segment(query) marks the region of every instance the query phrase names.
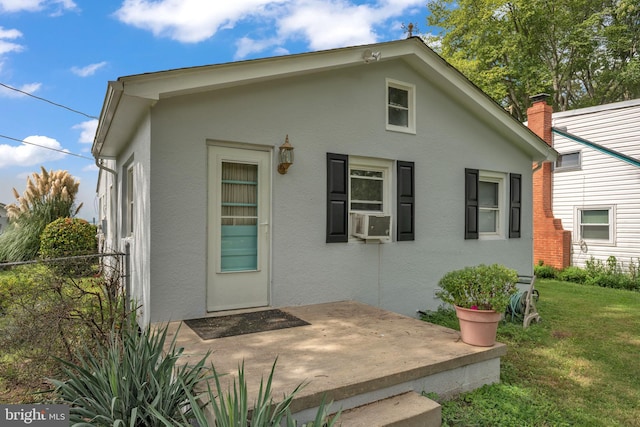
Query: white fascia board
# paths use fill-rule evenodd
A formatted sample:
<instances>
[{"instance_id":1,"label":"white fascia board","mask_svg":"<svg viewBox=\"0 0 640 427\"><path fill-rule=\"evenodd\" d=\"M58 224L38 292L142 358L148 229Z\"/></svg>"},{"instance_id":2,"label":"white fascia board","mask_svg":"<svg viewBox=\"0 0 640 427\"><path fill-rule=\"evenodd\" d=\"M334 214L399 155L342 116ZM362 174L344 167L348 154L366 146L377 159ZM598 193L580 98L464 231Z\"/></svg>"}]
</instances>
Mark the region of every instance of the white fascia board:
<instances>
[{"instance_id":1,"label":"white fascia board","mask_svg":"<svg viewBox=\"0 0 640 427\"><path fill-rule=\"evenodd\" d=\"M109 82L108 87L91 151L95 158L113 158L117 156L120 150L126 143L129 140L130 134L144 115L148 112L150 108L156 101L152 99L128 96L124 91L124 87L121 81Z\"/></svg>"},{"instance_id":2,"label":"white fascia board","mask_svg":"<svg viewBox=\"0 0 640 427\"><path fill-rule=\"evenodd\" d=\"M308 74L357 65L366 66L362 56L365 49L386 49L392 46L393 42L376 45L369 45L269 58L173 70L147 74L129 76L121 78L126 95L158 100L164 98L198 92L242 85L298 75ZM383 60L387 58L383 52Z\"/></svg>"},{"instance_id":3,"label":"white fascia board","mask_svg":"<svg viewBox=\"0 0 640 427\"><path fill-rule=\"evenodd\" d=\"M117 115L123 120L116 127L121 129L141 117L148 108L159 99L287 77L321 72L345 67L362 66L375 66L375 62L366 64L362 55L366 49L381 52L380 62L402 58L462 105L466 105L469 110L483 121L516 143L536 161L545 160L555 160L557 153L527 128L512 117L458 71L429 48L418 37L410 39L322 51L223 64L194 67L121 77L117 82L111 82L103 108L96 138L92 151L96 157L101 151L112 124ZM128 111L123 114L120 104L126 105Z\"/></svg>"},{"instance_id":4,"label":"white fascia board","mask_svg":"<svg viewBox=\"0 0 640 427\"><path fill-rule=\"evenodd\" d=\"M565 111L555 112L553 114L553 119L559 118L563 118L605 111L629 108L640 106L640 98L637 99L617 102L601 105Z\"/></svg>"}]
</instances>

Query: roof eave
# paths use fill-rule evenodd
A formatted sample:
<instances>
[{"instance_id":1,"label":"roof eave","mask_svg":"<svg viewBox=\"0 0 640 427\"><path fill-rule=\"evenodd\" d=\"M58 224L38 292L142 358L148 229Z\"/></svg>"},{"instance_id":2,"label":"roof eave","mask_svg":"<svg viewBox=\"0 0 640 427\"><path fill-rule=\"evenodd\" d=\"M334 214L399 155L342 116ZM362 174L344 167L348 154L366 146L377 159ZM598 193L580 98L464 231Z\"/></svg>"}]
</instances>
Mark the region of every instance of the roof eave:
<instances>
[{"instance_id":1,"label":"roof eave","mask_svg":"<svg viewBox=\"0 0 640 427\"><path fill-rule=\"evenodd\" d=\"M121 77L116 83L110 81L92 151L95 157L105 155L103 148L109 139L117 146L124 143L122 132L116 138L112 129L134 124L148 108L160 99L192 93L260 82L291 76L307 74L354 66L368 66L363 59L363 52L367 49L381 52L381 62L396 59L404 59L427 77L441 86L450 96L469 108L476 116L522 148L534 161L555 160L557 153L525 126L519 122L457 70L433 51L420 38L414 37L410 39L285 56L187 68ZM127 106L127 112L123 114L121 104ZM113 155L117 150L111 149L109 155Z\"/></svg>"}]
</instances>

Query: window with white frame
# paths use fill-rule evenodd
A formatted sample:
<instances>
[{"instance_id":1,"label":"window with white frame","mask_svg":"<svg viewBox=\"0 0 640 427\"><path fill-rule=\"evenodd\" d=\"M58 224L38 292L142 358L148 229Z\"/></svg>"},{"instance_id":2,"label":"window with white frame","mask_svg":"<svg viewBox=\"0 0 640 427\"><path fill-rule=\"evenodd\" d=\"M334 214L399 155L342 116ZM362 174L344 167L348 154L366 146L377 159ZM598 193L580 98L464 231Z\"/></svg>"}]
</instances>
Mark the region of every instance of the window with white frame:
<instances>
[{"instance_id":1,"label":"window with white frame","mask_svg":"<svg viewBox=\"0 0 640 427\"><path fill-rule=\"evenodd\" d=\"M134 199L135 201L134 192L134 170L132 165L127 168L126 175L126 225L125 223L126 231L126 235L129 236L133 235L134 227Z\"/></svg>"},{"instance_id":2,"label":"window with white frame","mask_svg":"<svg viewBox=\"0 0 640 427\"><path fill-rule=\"evenodd\" d=\"M391 162L378 159L368 159L352 157L349 163L349 206L350 212L372 212L389 213L389 208L390 183L389 174L392 166Z\"/></svg>"},{"instance_id":3,"label":"window with white frame","mask_svg":"<svg viewBox=\"0 0 640 427\"><path fill-rule=\"evenodd\" d=\"M590 207L576 208L577 232L577 240L594 241L604 243L613 243L614 229L614 208L609 206L600 207Z\"/></svg>"},{"instance_id":4,"label":"window with white frame","mask_svg":"<svg viewBox=\"0 0 640 427\"><path fill-rule=\"evenodd\" d=\"M504 192L504 174L481 171L478 180L478 230L480 238L485 237L499 237L503 236L504 230L504 201L505 197Z\"/></svg>"},{"instance_id":5,"label":"window with white frame","mask_svg":"<svg viewBox=\"0 0 640 427\"><path fill-rule=\"evenodd\" d=\"M581 155L579 151L574 152L559 154L555 164L555 171L576 170L581 168Z\"/></svg>"},{"instance_id":6,"label":"window with white frame","mask_svg":"<svg viewBox=\"0 0 640 427\"><path fill-rule=\"evenodd\" d=\"M416 133L416 128L415 119L416 115L415 98L415 85L410 84L390 79L386 79L387 93L386 99L387 109L387 130L411 133Z\"/></svg>"}]
</instances>

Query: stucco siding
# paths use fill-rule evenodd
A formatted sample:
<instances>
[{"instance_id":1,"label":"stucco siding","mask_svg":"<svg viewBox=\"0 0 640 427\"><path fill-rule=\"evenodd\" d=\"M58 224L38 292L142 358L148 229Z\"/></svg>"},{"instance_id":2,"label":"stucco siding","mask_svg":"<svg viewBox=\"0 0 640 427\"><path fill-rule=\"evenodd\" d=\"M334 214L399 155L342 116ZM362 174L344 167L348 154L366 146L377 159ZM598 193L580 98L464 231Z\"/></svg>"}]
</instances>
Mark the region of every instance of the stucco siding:
<instances>
[{"instance_id":1,"label":"stucco siding","mask_svg":"<svg viewBox=\"0 0 640 427\"><path fill-rule=\"evenodd\" d=\"M136 305L142 306L139 311L141 323L145 324L149 322L153 308L153 302L150 275L151 268L149 252L151 247L150 222L150 173L151 167L149 146L148 142L150 138L150 117L148 114L139 124L132 134L130 142L117 158L118 185L118 213L116 226L117 234L117 249L124 252L129 244L130 258L130 295ZM127 233L126 226L126 187L127 171L131 167L133 174L133 198L134 202L133 215L133 233Z\"/></svg>"},{"instance_id":2,"label":"stucco siding","mask_svg":"<svg viewBox=\"0 0 640 427\"><path fill-rule=\"evenodd\" d=\"M571 230L573 243L572 265L582 266L592 257L605 261L611 254L625 265L637 260L640 255L640 200L637 193L640 188L640 169L617 158L556 134L554 138L554 147L561 154L579 151L581 155L581 166L580 170L555 171L553 179L553 200L554 214L561 219L565 229ZM556 113L553 117L553 126L559 128L579 137L598 144L633 158L640 159L640 101L637 100L563 113ZM614 226L615 232L613 242L581 241L577 226L577 209L581 207L599 207L611 207L615 210Z\"/></svg>"},{"instance_id":3,"label":"stucco siding","mask_svg":"<svg viewBox=\"0 0 640 427\"><path fill-rule=\"evenodd\" d=\"M436 308L439 302L433 298L437 282L444 272L470 264L500 262L525 273L531 273L532 245L531 215L531 158L448 97L400 60L365 68L355 68L274 81L267 85L251 85L160 100L151 110L150 149L150 213L149 217L152 321L199 317L206 314L207 235L210 225L207 220L207 144L222 142L278 147L287 135L295 149L295 161L286 175L279 175L272 166L271 276L270 302L273 307L353 299L413 316L417 309ZM326 215L326 152L415 162L416 186L416 239L410 242L366 243L354 240L347 243L325 243ZM522 238L516 239L464 241L464 167L523 175ZM385 77L416 85L417 117L416 135L385 131Z\"/></svg>"}]
</instances>

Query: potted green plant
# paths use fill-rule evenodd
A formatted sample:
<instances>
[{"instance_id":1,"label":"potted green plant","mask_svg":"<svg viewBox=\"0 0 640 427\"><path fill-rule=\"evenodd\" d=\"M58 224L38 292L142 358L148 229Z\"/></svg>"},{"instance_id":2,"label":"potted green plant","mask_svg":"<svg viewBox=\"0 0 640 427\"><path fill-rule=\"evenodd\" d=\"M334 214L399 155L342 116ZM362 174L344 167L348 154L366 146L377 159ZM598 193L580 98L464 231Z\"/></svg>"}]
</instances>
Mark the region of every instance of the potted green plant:
<instances>
[{"instance_id":1,"label":"potted green plant","mask_svg":"<svg viewBox=\"0 0 640 427\"><path fill-rule=\"evenodd\" d=\"M436 296L444 302L454 306L460 323L462 341L471 345L484 346L491 346L495 344L495 338L498 324L510 301L512 295L517 292L516 284L519 278L516 271L499 264L486 265L482 264L475 266L452 271L444 275L439 282L440 290L436 291Z\"/></svg>"}]
</instances>

